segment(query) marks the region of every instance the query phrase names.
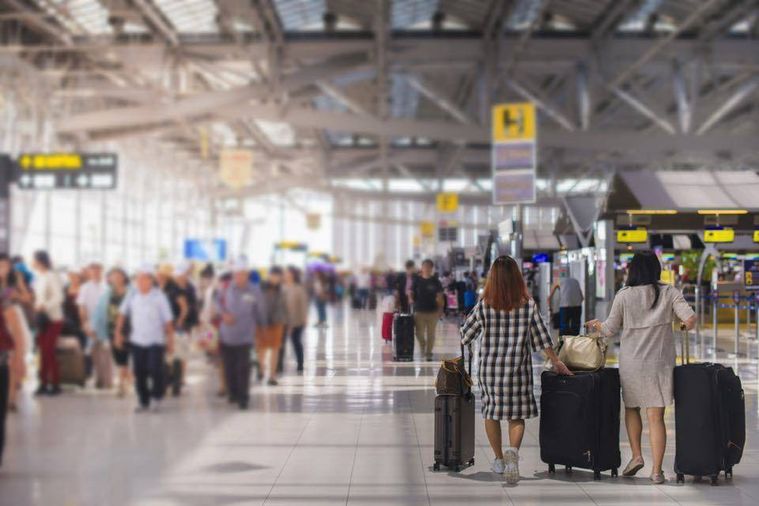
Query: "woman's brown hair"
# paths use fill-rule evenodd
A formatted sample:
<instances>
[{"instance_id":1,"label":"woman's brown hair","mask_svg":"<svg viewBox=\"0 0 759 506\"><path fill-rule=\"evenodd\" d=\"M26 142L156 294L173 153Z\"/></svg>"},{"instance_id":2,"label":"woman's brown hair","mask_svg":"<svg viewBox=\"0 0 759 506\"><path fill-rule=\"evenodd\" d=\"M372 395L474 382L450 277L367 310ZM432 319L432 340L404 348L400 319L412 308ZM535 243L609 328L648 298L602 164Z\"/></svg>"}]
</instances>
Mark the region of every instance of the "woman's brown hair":
<instances>
[{"instance_id":1,"label":"woman's brown hair","mask_svg":"<svg viewBox=\"0 0 759 506\"><path fill-rule=\"evenodd\" d=\"M529 299L526 285L520 269L516 261L508 256L500 256L493 263L489 271L483 294L483 301L495 310L510 311L524 305Z\"/></svg>"}]
</instances>

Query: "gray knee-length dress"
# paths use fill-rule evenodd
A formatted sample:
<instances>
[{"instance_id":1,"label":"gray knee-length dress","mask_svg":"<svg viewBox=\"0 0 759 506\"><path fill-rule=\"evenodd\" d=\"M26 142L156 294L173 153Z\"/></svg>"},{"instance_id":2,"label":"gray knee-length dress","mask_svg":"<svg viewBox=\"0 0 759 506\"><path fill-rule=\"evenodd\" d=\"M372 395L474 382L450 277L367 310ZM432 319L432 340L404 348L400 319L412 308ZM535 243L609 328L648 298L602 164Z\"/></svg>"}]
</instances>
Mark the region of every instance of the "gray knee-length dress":
<instances>
[{"instance_id":1,"label":"gray knee-length dress","mask_svg":"<svg viewBox=\"0 0 759 506\"><path fill-rule=\"evenodd\" d=\"M676 360L676 349L673 326L676 317L685 322L695 314L679 290L669 285L660 285L660 294L656 306L651 307L654 299L654 288L650 286L626 287L620 290L615 297L608 319L601 326L601 334L608 337L621 332L620 341L619 366L623 400L626 407L665 407L673 404L673 371Z\"/></svg>"}]
</instances>

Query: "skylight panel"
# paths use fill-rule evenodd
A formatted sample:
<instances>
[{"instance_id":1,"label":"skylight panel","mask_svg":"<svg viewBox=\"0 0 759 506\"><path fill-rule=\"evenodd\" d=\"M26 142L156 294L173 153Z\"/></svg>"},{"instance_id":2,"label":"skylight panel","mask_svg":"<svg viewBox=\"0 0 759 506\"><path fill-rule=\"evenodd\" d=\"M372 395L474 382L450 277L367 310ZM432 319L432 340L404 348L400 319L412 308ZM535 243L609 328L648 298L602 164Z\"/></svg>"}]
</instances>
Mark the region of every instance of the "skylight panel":
<instances>
[{"instance_id":1,"label":"skylight panel","mask_svg":"<svg viewBox=\"0 0 759 506\"><path fill-rule=\"evenodd\" d=\"M396 29L429 29L431 25L432 17L439 7L439 0L407 0L400 2L397 1L392 3L391 20L392 27Z\"/></svg>"},{"instance_id":2,"label":"skylight panel","mask_svg":"<svg viewBox=\"0 0 759 506\"><path fill-rule=\"evenodd\" d=\"M274 0L274 2L283 26L286 31L310 31L323 29L323 16L326 11L326 5L325 0Z\"/></svg>"},{"instance_id":3,"label":"skylight panel","mask_svg":"<svg viewBox=\"0 0 759 506\"><path fill-rule=\"evenodd\" d=\"M293 146L295 143L295 132L289 124L281 122L262 120L254 120L259 129L269 138L270 142L276 146Z\"/></svg>"},{"instance_id":4,"label":"skylight panel","mask_svg":"<svg viewBox=\"0 0 759 506\"><path fill-rule=\"evenodd\" d=\"M218 9L214 0L154 0L156 4L176 29L179 33L218 33L218 28L216 21L218 13Z\"/></svg>"}]
</instances>

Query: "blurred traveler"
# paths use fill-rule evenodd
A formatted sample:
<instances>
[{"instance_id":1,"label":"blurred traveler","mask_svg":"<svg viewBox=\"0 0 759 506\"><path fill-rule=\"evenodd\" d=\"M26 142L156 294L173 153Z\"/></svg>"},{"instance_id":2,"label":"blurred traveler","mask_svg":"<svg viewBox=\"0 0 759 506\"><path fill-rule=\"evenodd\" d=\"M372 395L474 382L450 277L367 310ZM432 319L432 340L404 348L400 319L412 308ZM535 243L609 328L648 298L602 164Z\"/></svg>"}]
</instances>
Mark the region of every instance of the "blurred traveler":
<instances>
[{"instance_id":1,"label":"blurred traveler","mask_svg":"<svg viewBox=\"0 0 759 506\"><path fill-rule=\"evenodd\" d=\"M301 281L301 271L295 267L290 266L285 270L283 289L287 310L286 333L292 343L297 365L297 372L303 372L304 366L304 356L302 339L302 335L308 320L309 306L308 293ZM284 365L283 363L287 344L283 343L279 353L278 372L282 373Z\"/></svg>"},{"instance_id":2,"label":"blurred traveler","mask_svg":"<svg viewBox=\"0 0 759 506\"><path fill-rule=\"evenodd\" d=\"M99 339L93 324L94 315L101 298L107 289L103 279L103 266L97 262L91 262L85 270L87 281L80 287L76 298L76 302L82 329L87 338L86 348L92 358L95 376L95 387L99 389L110 389L112 385L112 374L110 345L107 339Z\"/></svg>"},{"instance_id":3,"label":"blurred traveler","mask_svg":"<svg viewBox=\"0 0 759 506\"><path fill-rule=\"evenodd\" d=\"M64 292L63 313L64 319L61 334L65 336L71 336L76 337L83 352L88 351L88 340L81 317L81 313L77 303L83 282L83 275L79 270L71 269L66 274L66 282Z\"/></svg>"},{"instance_id":4,"label":"blurred traveler","mask_svg":"<svg viewBox=\"0 0 759 506\"><path fill-rule=\"evenodd\" d=\"M56 356L56 345L63 326L63 311L64 293L60 278L52 269L52 263L49 255L46 251L40 250L35 252L33 266L37 274L34 281L35 303L35 314L38 346L40 351L40 359L39 386L35 394L40 395L48 394L55 395L61 394L58 362Z\"/></svg>"},{"instance_id":5,"label":"blurred traveler","mask_svg":"<svg viewBox=\"0 0 759 506\"><path fill-rule=\"evenodd\" d=\"M315 274L313 284L313 292L317 313L318 320L315 326L321 328L327 328L327 303L329 299L328 284L326 276L322 271L317 271Z\"/></svg>"},{"instance_id":6,"label":"blurred traveler","mask_svg":"<svg viewBox=\"0 0 759 506\"><path fill-rule=\"evenodd\" d=\"M127 316L129 317L131 329L130 342L136 386L139 399L138 413L151 408L151 397L153 401L152 408L157 410L164 395L164 375L165 353L173 354L174 334L172 322L173 318L169 301L164 293L154 285L151 267L144 267L139 270L135 280L136 290L130 292L121 305L115 331L115 346L120 349L125 349L126 345L125 329Z\"/></svg>"},{"instance_id":7,"label":"blurred traveler","mask_svg":"<svg viewBox=\"0 0 759 506\"><path fill-rule=\"evenodd\" d=\"M24 378L26 374L26 368L25 357L27 348L31 343L31 333L23 310L21 305L32 300L31 294L26 287L22 276L14 268L7 254L0 253L0 307L12 308L17 314L18 322L18 331L14 335L15 340L13 349L10 353L10 360L8 361L9 371L8 407L9 411L16 411L16 400Z\"/></svg>"},{"instance_id":8,"label":"blurred traveler","mask_svg":"<svg viewBox=\"0 0 759 506\"><path fill-rule=\"evenodd\" d=\"M410 313L410 299L414 281L417 275L416 266L414 260L408 260L405 264L405 272L398 275L396 282L396 297L398 301L399 309L401 313Z\"/></svg>"},{"instance_id":9,"label":"blurred traveler","mask_svg":"<svg viewBox=\"0 0 759 506\"><path fill-rule=\"evenodd\" d=\"M371 286L371 274L368 267L364 267L356 274L356 287L359 309L367 309L368 305Z\"/></svg>"},{"instance_id":10,"label":"blurred traveler","mask_svg":"<svg viewBox=\"0 0 759 506\"><path fill-rule=\"evenodd\" d=\"M215 304L222 321L219 328L220 340L220 350L223 363L227 395L230 403L236 403L242 409L247 409L249 401L251 358L251 348L258 340L257 330L264 317L263 297L259 288L250 282L248 265L243 261L239 261L234 264L231 282L220 287L216 295Z\"/></svg>"},{"instance_id":11,"label":"blurred traveler","mask_svg":"<svg viewBox=\"0 0 759 506\"><path fill-rule=\"evenodd\" d=\"M268 385L277 385L277 365L279 357L279 351L282 345L286 322L288 318L286 301L282 287L283 270L277 266L273 266L269 271L267 279L262 288L265 311L264 323L256 339L256 348L260 365L260 372L262 376L268 367Z\"/></svg>"},{"instance_id":12,"label":"blurred traveler","mask_svg":"<svg viewBox=\"0 0 759 506\"><path fill-rule=\"evenodd\" d=\"M19 366L13 363L19 359L17 354L24 351L23 336L21 329L20 313L14 306L14 296L6 290L0 294L0 466L2 465L5 436L5 426L11 383L11 368ZM7 256L3 255L3 261L7 263ZM23 368L23 357L21 357L21 365Z\"/></svg>"},{"instance_id":13,"label":"blurred traveler","mask_svg":"<svg viewBox=\"0 0 759 506\"><path fill-rule=\"evenodd\" d=\"M413 306L417 340L420 346L420 351L425 359L429 361L433 359L433 351L436 335L436 327L444 309L443 294L443 288L441 282L434 274L434 264L432 260L426 258L422 263L420 275L414 278L410 295L410 302Z\"/></svg>"},{"instance_id":14,"label":"blurred traveler","mask_svg":"<svg viewBox=\"0 0 759 506\"><path fill-rule=\"evenodd\" d=\"M15 270L23 277L23 281L26 287L28 287L32 285L34 279L34 275L27 265L23 257L19 255L11 257L11 262Z\"/></svg>"},{"instance_id":15,"label":"blurred traveler","mask_svg":"<svg viewBox=\"0 0 759 506\"><path fill-rule=\"evenodd\" d=\"M129 279L125 271L119 268L114 268L109 271L107 278L108 286L100 298L97 306L93 314L92 324L99 341L110 343L112 357L118 369L118 376L117 395L123 398L132 379L128 368L129 356L130 319L126 317L121 331L124 339L122 346L116 346L116 328L119 317L119 310L127 296L129 288Z\"/></svg>"},{"instance_id":16,"label":"blurred traveler","mask_svg":"<svg viewBox=\"0 0 759 506\"><path fill-rule=\"evenodd\" d=\"M582 305L584 298L579 281L570 276L568 272L564 271L561 275L559 283L555 284L550 293L548 300L551 301L555 293L559 291L560 307L560 335L577 335L580 333L582 312Z\"/></svg>"},{"instance_id":17,"label":"blurred traveler","mask_svg":"<svg viewBox=\"0 0 759 506\"><path fill-rule=\"evenodd\" d=\"M490 269L483 296L460 328L462 345L468 345L477 339L481 340L479 358L479 379L482 414L488 439L495 456L492 469L495 473L504 474L508 483L513 484L519 480L518 453L524 433L525 424L524 419L538 416L538 409L533 392L533 371L531 353L543 350L554 365L554 370L560 374L572 374L554 352L549 332L527 290L520 268L515 260L506 255L497 258ZM501 420L508 420L509 446L504 454L502 447Z\"/></svg>"},{"instance_id":18,"label":"blurred traveler","mask_svg":"<svg viewBox=\"0 0 759 506\"><path fill-rule=\"evenodd\" d=\"M188 262L181 262L177 267L172 283L166 285L166 293L171 305L174 316L174 325L176 336L173 373L179 375L175 380L181 383L191 349L191 336L199 321L198 311L199 312L197 291L191 280L192 264ZM179 395L179 389L175 388L173 391L175 395Z\"/></svg>"},{"instance_id":19,"label":"blurred traveler","mask_svg":"<svg viewBox=\"0 0 759 506\"><path fill-rule=\"evenodd\" d=\"M646 408L654 464L650 478L656 485L666 482L662 469L667 437L664 419L665 408L673 404L673 371L676 359L676 349L673 331L673 323L676 317L690 329L694 327L697 317L679 290L671 285L660 283L661 265L655 253L649 251L635 254L629 265L626 285L615 296L609 316L605 322L594 320L588 321L588 327L607 337L613 336L621 331L619 359L619 368L623 399L625 406L625 423L632 452L632 458L623 472L623 476L634 476L644 465L641 448L642 424L640 409Z\"/></svg>"}]
</instances>

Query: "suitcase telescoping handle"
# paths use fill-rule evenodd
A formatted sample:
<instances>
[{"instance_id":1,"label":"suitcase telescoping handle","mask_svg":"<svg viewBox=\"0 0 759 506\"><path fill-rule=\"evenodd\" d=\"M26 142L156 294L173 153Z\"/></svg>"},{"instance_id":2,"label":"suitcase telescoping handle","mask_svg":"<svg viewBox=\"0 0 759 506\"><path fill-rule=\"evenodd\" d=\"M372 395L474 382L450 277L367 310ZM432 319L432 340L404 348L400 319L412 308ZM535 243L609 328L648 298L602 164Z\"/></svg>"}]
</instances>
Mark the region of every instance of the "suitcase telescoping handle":
<instances>
[{"instance_id":1,"label":"suitcase telescoping handle","mask_svg":"<svg viewBox=\"0 0 759 506\"><path fill-rule=\"evenodd\" d=\"M468 363L468 367L467 371L470 376L471 376L472 372L472 349L471 344L467 345L468 351L469 349ZM461 351L461 355L463 359L465 356L465 352L464 345L460 343Z\"/></svg>"},{"instance_id":2,"label":"suitcase telescoping handle","mask_svg":"<svg viewBox=\"0 0 759 506\"><path fill-rule=\"evenodd\" d=\"M681 332L681 340L682 338L681 347L681 364L684 365L689 364L690 360L689 353L689 337L687 328L684 323L680 323L679 328Z\"/></svg>"}]
</instances>

